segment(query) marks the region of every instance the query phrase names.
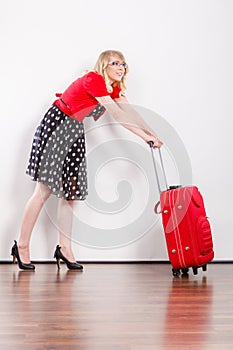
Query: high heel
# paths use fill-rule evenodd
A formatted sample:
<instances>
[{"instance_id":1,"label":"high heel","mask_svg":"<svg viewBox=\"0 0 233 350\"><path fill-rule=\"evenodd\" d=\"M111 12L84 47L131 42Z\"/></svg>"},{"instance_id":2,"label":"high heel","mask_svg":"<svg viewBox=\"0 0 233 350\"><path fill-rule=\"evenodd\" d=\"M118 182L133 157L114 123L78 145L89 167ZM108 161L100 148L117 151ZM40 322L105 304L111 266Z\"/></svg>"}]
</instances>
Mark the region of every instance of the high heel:
<instances>
[{"instance_id":1,"label":"high heel","mask_svg":"<svg viewBox=\"0 0 233 350\"><path fill-rule=\"evenodd\" d=\"M26 264L22 262L20 258L17 244L16 240L14 240L15 244L13 246L11 252L12 257L13 255L13 263L19 262L18 263L18 265L20 269L25 270L35 270L35 266L34 265L30 263L31 264Z\"/></svg>"},{"instance_id":2,"label":"high heel","mask_svg":"<svg viewBox=\"0 0 233 350\"><path fill-rule=\"evenodd\" d=\"M68 269L73 270L83 270L83 266L80 264L76 262L71 262L66 258L64 256L61 251L61 247L58 245L57 244L56 249L54 255L54 257L57 261L57 266L59 270L60 268L60 260L63 260L66 264Z\"/></svg>"}]
</instances>

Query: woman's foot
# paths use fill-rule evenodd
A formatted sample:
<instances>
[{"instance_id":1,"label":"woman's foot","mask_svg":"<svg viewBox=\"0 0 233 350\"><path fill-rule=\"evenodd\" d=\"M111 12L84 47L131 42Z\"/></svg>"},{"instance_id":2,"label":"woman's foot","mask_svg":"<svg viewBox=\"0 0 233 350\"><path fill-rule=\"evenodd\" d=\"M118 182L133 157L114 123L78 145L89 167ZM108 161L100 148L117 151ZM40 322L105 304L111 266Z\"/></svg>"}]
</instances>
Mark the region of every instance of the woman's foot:
<instances>
[{"instance_id":1,"label":"woman's foot","mask_svg":"<svg viewBox=\"0 0 233 350\"><path fill-rule=\"evenodd\" d=\"M63 248L61 252L61 248L58 244L56 247L56 249L54 255L54 257L57 261L57 265L59 270L60 268L60 260L63 260L66 264L68 269L73 270L77 270L81 271L83 270L83 266L75 261L75 259L72 252L69 251ZM64 256L63 252L64 252L66 251L69 257L69 259L65 256Z\"/></svg>"},{"instance_id":2,"label":"woman's foot","mask_svg":"<svg viewBox=\"0 0 233 350\"><path fill-rule=\"evenodd\" d=\"M18 246L16 241L13 242L15 242L13 246L11 252L12 257L13 255L13 262L15 263L17 261L19 268L23 270L35 270L35 266L30 263L32 262L23 262L23 260L21 260L21 255L20 257Z\"/></svg>"},{"instance_id":3,"label":"woman's foot","mask_svg":"<svg viewBox=\"0 0 233 350\"><path fill-rule=\"evenodd\" d=\"M66 257L67 260L71 262L76 262L76 260L73 253L71 249L64 247L66 246L61 246L59 245L61 251L64 257Z\"/></svg>"},{"instance_id":4,"label":"woman's foot","mask_svg":"<svg viewBox=\"0 0 233 350\"><path fill-rule=\"evenodd\" d=\"M26 263L24 264L29 264L31 263L30 258L29 247L27 246L23 246L19 243L17 246L18 248L18 252L22 262Z\"/></svg>"}]
</instances>

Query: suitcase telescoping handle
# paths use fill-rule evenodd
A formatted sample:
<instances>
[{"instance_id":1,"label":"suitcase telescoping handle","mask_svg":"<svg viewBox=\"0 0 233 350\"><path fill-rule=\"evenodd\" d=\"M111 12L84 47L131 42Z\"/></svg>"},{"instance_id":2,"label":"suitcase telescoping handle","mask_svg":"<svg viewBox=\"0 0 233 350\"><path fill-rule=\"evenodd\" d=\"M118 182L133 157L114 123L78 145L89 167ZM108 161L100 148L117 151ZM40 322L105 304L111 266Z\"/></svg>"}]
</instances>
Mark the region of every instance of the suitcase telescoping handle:
<instances>
[{"instance_id":1,"label":"suitcase telescoping handle","mask_svg":"<svg viewBox=\"0 0 233 350\"><path fill-rule=\"evenodd\" d=\"M153 163L156 177L159 193L163 192L162 191L158 174L158 171L154 154L154 150L153 145L154 145L153 141L149 141L149 143L148 143L150 147L152 156ZM162 156L161 150L159 147L158 149L160 161L161 166L164 179L166 187L166 189L170 189L169 188L165 172Z\"/></svg>"}]
</instances>

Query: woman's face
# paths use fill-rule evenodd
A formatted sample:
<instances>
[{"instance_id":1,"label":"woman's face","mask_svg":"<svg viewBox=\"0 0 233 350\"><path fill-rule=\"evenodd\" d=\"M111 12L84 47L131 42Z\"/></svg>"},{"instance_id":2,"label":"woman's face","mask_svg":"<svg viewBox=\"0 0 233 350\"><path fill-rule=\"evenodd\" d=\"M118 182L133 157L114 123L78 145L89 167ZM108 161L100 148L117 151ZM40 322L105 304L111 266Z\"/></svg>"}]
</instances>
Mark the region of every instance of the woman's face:
<instances>
[{"instance_id":1,"label":"woman's face","mask_svg":"<svg viewBox=\"0 0 233 350\"><path fill-rule=\"evenodd\" d=\"M118 56L110 56L108 65L106 69L108 76L112 83L121 81L124 75L126 67L125 64L125 62L121 60Z\"/></svg>"}]
</instances>

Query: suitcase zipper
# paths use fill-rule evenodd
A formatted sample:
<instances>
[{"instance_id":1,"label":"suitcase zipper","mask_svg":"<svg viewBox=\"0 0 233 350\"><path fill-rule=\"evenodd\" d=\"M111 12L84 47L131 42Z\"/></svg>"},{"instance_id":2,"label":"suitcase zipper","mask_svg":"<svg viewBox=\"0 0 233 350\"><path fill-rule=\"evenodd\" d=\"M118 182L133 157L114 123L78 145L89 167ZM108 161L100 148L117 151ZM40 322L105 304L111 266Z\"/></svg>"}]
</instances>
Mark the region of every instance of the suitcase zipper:
<instances>
[{"instance_id":1,"label":"suitcase zipper","mask_svg":"<svg viewBox=\"0 0 233 350\"><path fill-rule=\"evenodd\" d=\"M181 267L187 267L185 263L182 247L181 239L180 236L180 232L178 226L177 215L176 211L175 194L175 190L168 192L170 204L170 207L174 209L172 210L171 214L171 217L173 225L174 231L174 235L176 242L177 247L177 251L179 262Z\"/></svg>"}]
</instances>

